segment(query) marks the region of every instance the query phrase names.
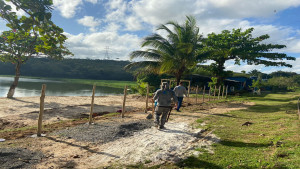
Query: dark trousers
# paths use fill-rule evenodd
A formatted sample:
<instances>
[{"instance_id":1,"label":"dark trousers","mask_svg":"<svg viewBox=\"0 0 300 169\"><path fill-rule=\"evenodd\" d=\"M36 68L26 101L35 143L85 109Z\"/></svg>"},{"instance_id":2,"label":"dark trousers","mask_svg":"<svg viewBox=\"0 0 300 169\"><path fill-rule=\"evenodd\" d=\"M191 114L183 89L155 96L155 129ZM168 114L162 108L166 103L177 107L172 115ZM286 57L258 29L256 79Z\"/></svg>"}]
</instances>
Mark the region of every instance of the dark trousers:
<instances>
[{"instance_id":1,"label":"dark trousers","mask_svg":"<svg viewBox=\"0 0 300 169\"><path fill-rule=\"evenodd\" d=\"M158 125L163 127L166 121L168 114L170 110L170 107L159 107L159 106L155 108L155 117L154 121L155 120L154 122Z\"/></svg>"},{"instance_id":2,"label":"dark trousers","mask_svg":"<svg viewBox=\"0 0 300 169\"><path fill-rule=\"evenodd\" d=\"M181 106L183 101L183 97L177 97L178 101L177 109L175 110L179 110Z\"/></svg>"}]
</instances>

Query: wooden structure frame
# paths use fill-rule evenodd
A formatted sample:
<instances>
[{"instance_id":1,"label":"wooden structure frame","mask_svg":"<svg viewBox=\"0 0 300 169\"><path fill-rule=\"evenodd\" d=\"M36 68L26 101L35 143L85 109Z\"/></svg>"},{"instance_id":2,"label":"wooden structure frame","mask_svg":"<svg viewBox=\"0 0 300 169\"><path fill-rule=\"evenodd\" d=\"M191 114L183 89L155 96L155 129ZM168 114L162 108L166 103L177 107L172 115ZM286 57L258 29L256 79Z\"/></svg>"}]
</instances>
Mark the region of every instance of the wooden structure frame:
<instances>
[{"instance_id":1,"label":"wooden structure frame","mask_svg":"<svg viewBox=\"0 0 300 169\"><path fill-rule=\"evenodd\" d=\"M164 81L168 81L169 83L169 88L171 88L172 81L173 82L177 81L176 80L168 79L161 79L161 85ZM188 82L189 83L188 88L188 96L187 97L191 96L190 95L190 86L191 84L190 80L180 80L180 82Z\"/></svg>"},{"instance_id":2,"label":"wooden structure frame","mask_svg":"<svg viewBox=\"0 0 300 169\"><path fill-rule=\"evenodd\" d=\"M165 81L169 82L169 90L171 87L172 82L174 82L177 80L168 79L161 79L161 84Z\"/></svg>"}]
</instances>

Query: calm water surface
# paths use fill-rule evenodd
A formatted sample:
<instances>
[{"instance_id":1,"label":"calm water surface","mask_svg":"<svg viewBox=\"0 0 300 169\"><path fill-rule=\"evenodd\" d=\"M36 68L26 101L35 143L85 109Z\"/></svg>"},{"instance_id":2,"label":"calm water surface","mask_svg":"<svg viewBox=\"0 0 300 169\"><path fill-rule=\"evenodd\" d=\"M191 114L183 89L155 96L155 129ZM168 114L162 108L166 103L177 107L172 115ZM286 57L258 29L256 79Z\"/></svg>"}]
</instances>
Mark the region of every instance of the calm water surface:
<instances>
[{"instance_id":1,"label":"calm water surface","mask_svg":"<svg viewBox=\"0 0 300 169\"><path fill-rule=\"evenodd\" d=\"M14 97L19 97L40 96L41 94L41 90L42 84L46 84L47 85L46 92L46 96L91 96L92 94L92 85L79 84L53 80L37 79L24 78L20 78L19 81L18 87L16 89ZM103 87L97 86L95 95L97 96L114 95L118 95L123 93L123 89L107 87ZM14 79L13 77L0 77L0 97L6 97L8 90Z\"/></svg>"}]
</instances>

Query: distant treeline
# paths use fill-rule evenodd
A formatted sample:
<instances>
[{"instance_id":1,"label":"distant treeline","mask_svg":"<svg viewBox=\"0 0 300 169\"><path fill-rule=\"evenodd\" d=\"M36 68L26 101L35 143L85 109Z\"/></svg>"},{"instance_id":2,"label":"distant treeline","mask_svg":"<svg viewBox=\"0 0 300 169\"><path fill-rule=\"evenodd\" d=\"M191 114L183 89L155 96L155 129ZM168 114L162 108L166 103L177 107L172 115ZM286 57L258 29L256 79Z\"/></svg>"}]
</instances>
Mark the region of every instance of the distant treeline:
<instances>
[{"instance_id":1,"label":"distant treeline","mask_svg":"<svg viewBox=\"0 0 300 169\"><path fill-rule=\"evenodd\" d=\"M129 73L124 70L124 66L130 63L129 61L98 60L78 59L65 59L60 61L51 59L43 58L32 58L22 65L21 70L21 75L24 76L47 77L52 78L67 78L86 79L109 80L131 81L134 80L133 76ZM15 75L14 65L10 63L6 63L0 62L0 75Z\"/></svg>"}]
</instances>

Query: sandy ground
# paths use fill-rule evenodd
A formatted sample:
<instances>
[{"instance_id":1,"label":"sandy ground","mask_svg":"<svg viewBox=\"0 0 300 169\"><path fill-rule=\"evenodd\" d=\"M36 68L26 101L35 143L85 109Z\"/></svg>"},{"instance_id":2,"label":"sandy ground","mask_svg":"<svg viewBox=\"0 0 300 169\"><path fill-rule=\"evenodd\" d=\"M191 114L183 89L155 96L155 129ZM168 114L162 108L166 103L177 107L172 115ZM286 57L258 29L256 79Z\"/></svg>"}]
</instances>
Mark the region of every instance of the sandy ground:
<instances>
[{"instance_id":1,"label":"sandy ground","mask_svg":"<svg viewBox=\"0 0 300 169\"><path fill-rule=\"evenodd\" d=\"M159 130L154 127L135 132L132 136L119 139L103 144L79 141L70 138L66 138L55 135L50 135L40 138L28 138L8 141L0 145L6 147L12 145L19 147L28 149L35 152L42 152L45 156L34 168L95 168L107 166L123 166L126 164L132 164L140 162L146 163L149 165L171 162L176 162L188 156L193 155L197 156L200 153L199 148L204 149L209 152L213 153L212 144L218 142L219 138L213 134L213 131L206 131L194 125L195 120L202 118L208 115L219 115L232 110L244 109L254 104L250 103L225 103L227 104L209 105L192 105L187 107L183 107L182 112L173 112L164 130ZM76 118L82 113L89 113L90 97L46 97L46 102L45 107L47 110L44 117L46 123L50 123L59 120ZM4 98L0 98L0 118L8 120L13 120L27 124L36 124L39 106L39 97L30 97L28 98L19 98L12 100ZM144 99L140 97L131 95L127 99L127 110L139 110L126 114L126 118L112 117L105 120L115 123L121 123L136 120L145 119L146 115L141 108L144 108L145 104ZM112 96L108 97L97 97L95 100L95 112L104 112L102 111L114 112L121 109L122 100L122 96ZM102 123L96 120L95 123Z\"/></svg>"},{"instance_id":2,"label":"sandy ground","mask_svg":"<svg viewBox=\"0 0 300 169\"><path fill-rule=\"evenodd\" d=\"M63 120L76 119L88 114L90 111L91 97L65 97L45 96L45 111L43 117L43 123L45 124ZM38 113L39 115L40 97L20 97L15 99L0 98L0 119L7 120L10 122L17 122L26 125L32 126L37 125ZM108 112L112 113L122 109L123 97L121 96L101 96L95 97L94 104L94 113L103 112ZM129 95L126 100L126 111L131 111L145 107L145 99L135 95Z\"/></svg>"}]
</instances>

